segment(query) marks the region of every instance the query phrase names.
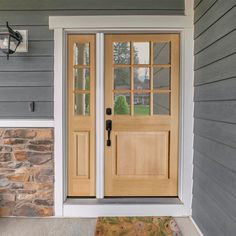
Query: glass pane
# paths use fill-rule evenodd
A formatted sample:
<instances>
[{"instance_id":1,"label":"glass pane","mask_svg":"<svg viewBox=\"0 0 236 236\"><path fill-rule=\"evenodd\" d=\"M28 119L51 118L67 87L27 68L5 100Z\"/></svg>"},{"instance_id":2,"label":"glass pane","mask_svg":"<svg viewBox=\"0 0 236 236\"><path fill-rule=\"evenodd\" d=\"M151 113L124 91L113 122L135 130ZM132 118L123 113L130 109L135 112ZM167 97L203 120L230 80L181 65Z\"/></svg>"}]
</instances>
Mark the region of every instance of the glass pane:
<instances>
[{"instance_id":1,"label":"glass pane","mask_svg":"<svg viewBox=\"0 0 236 236\"><path fill-rule=\"evenodd\" d=\"M149 68L134 68L134 89L136 90L140 90L149 89L150 87L150 77Z\"/></svg>"},{"instance_id":2,"label":"glass pane","mask_svg":"<svg viewBox=\"0 0 236 236\"><path fill-rule=\"evenodd\" d=\"M114 42L113 45L113 60L114 64L130 64L130 42Z\"/></svg>"},{"instance_id":3,"label":"glass pane","mask_svg":"<svg viewBox=\"0 0 236 236\"><path fill-rule=\"evenodd\" d=\"M75 94L74 97L75 101L74 99L74 114L77 115L89 115L90 113L90 95L88 94Z\"/></svg>"},{"instance_id":4,"label":"glass pane","mask_svg":"<svg viewBox=\"0 0 236 236\"><path fill-rule=\"evenodd\" d=\"M150 51L149 46L149 42L134 42L133 44L133 48L134 64L149 64L150 62L150 57L149 53Z\"/></svg>"},{"instance_id":5,"label":"glass pane","mask_svg":"<svg viewBox=\"0 0 236 236\"><path fill-rule=\"evenodd\" d=\"M130 88L130 68L115 68L114 71L114 89L117 90L129 90Z\"/></svg>"},{"instance_id":6,"label":"glass pane","mask_svg":"<svg viewBox=\"0 0 236 236\"><path fill-rule=\"evenodd\" d=\"M159 43L154 43L153 46L153 52L154 64L170 64L170 43L168 42L163 42Z\"/></svg>"},{"instance_id":7,"label":"glass pane","mask_svg":"<svg viewBox=\"0 0 236 236\"><path fill-rule=\"evenodd\" d=\"M89 43L75 43L74 46L74 65L88 65L89 63Z\"/></svg>"},{"instance_id":8,"label":"glass pane","mask_svg":"<svg viewBox=\"0 0 236 236\"><path fill-rule=\"evenodd\" d=\"M89 90L90 88L90 82L89 69L74 69L74 87L75 89L84 90Z\"/></svg>"},{"instance_id":9,"label":"glass pane","mask_svg":"<svg viewBox=\"0 0 236 236\"><path fill-rule=\"evenodd\" d=\"M169 97L169 93L167 94L153 94L153 114L158 115L156 114L161 115L169 115L170 113L170 106Z\"/></svg>"},{"instance_id":10,"label":"glass pane","mask_svg":"<svg viewBox=\"0 0 236 236\"><path fill-rule=\"evenodd\" d=\"M134 114L137 115L149 115L150 113L150 94L148 93L144 93L146 94L134 94Z\"/></svg>"},{"instance_id":11,"label":"glass pane","mask_svg":"<svg viewBox=\"0 0 236 236\"><path fill-rule=\"evenodd\" d=\"M158 68L154 67L153 70L153 88L156 89L170 89L170 69L168 68Z\"/></svg>"},{"instance_id":12,"label":"glass pane","mask_svg":"<svg viewBox=\"0 0 236 236\"><path fill-rule=\"evenodd\" d=\"M124 94L114 94L114 113L117 115L129 115L130 113L130 94L128 93Z\"/></svg>"},{"instance_id":13,"label":"glass pane","mask_svg":"<svg viewBox=\"0 0 236 236\"><path fill-rule=\"evenodd\" d=\"M134 89L136 90L140 90L149 89L150 87L150 83L149 68L134 68Z\"/></svg>"}]
</instances>

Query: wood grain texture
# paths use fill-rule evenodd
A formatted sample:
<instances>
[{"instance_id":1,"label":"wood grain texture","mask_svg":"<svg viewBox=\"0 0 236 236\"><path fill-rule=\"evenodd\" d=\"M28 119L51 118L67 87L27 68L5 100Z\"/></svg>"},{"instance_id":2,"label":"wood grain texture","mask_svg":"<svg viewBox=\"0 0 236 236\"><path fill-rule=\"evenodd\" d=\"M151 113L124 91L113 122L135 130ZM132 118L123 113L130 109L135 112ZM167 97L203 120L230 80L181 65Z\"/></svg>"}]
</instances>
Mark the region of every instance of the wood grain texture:
<instances>
[{"instance_id":1,"label":"wood grain texture","mask_svg":"<svg viewBox=\"0 0 236 236\"><path fill-rule=\"evenodd\" d=\"M133 96L131 96L131 111L130 115L119 115L105 116L105 120L112 119L113 125L111 138L112 146L105 146L105 196L173 196L177 196L178 162L178 139L179 95L179 35L175 34L163 34L137 35L106 35L105 40L105 97L105 108L110 107L114 107L113 80L113 61L112 56L113 42L131 41L131 54L134 52L132 42L143 42L147 41L160 42L171 42L171 82L170 111L171 115L153 115L147 116L139 115L135 115L134 108L134 101ZM166 136L162 141L158 135L162 132L169 135L168 146ZM134 60L131 56L131 77L133 78L134 74ZM131 79L131 95L135 93L133 79ZM159 151L149 145L155 142L157 146L161 147ZM166 149L168 149L168 164L166 162ZM154 133L155 138L148 136L150 132ZM154 167L157 162L162 165L161 169L159 166ZM162 155L161 160L154 159ZM143 139L137 134L142 133ZM150 68L154 64L150 62ZM107 141L107 133L104 140ZM142 160L145 156L148 160ZM157 173L161 171L164 175ZM166 171L166 166L168 166L168 171ZM151 100L150 104L153 104Z\"/></svg>"},{"instance_id":2,"label":"wood grain texture","mask_svg":"<svg viewBox=\"0 0 236 236\"><path fill-rule=\"evenodd\" d=\"M75 153L75 157L74 159L75 163L73 163L74 169L74 177L76 177L84 179L84 178L89 179L89 164L90 160L89 151L90 147L89 140L89 132L75 132L74 135L74 143Z\"/></svg>"},{"instance_id":3,"label":"wood grain texture","mask_svg":"<svg viewBox=\"0 0 236 236\"><path fill-rule=\"evenodd\" d=\"M169 144L169 134L166 130L166 132L117 132L115 140L116 140L116 144L117 153L116 158L117 168L116 166L118 176L128 176L132 177L139 176L158 176L168 178L168 170L169 162L168 164Z\"/></svg>"},{"instance_id":4,"label":"wood grain texture","mask_svg":"<svg viewBox=\"0 0 236 236\"><path fill-rule=\"evenodd\" d=\"M96 193L95 192L95 35L71 35L73 34L67 36L68 42L68 52L67 89L67 149L68 171L68 183L67 187L68 192L68 196L79 197L94 197ZM74 71L74 54L75 56L74 45L77 43L81 44L85 43L89 43L90 47L89 52L90 61L89 68L89 84L90 90L88 91L90 96L89 105L89 114L85 115L80 115L76 114L75 110ZM84 56L82 52L77 55L80 59ZM79 106L82 104L78 104L78 109L81 110Z\"/></svg>"}]
</instances>

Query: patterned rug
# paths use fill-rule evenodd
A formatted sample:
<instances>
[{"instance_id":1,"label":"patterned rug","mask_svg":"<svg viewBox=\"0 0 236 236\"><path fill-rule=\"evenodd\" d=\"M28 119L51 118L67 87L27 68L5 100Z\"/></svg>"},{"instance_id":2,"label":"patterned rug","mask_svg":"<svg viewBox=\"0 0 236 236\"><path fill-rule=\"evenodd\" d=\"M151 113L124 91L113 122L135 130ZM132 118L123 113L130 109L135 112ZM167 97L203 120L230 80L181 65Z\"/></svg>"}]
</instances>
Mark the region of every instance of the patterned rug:
<instances>
[{"instance_id":1,"label":"patterned rug","mask_svg":"<svg viewBox=\"0 0 236 236\"><path fill-rule=\"evenodd\" d=\"M95 236L182 236L182 235L175 220L171 217L101 217L97 220Z\"/></svg>"}]
</instances>

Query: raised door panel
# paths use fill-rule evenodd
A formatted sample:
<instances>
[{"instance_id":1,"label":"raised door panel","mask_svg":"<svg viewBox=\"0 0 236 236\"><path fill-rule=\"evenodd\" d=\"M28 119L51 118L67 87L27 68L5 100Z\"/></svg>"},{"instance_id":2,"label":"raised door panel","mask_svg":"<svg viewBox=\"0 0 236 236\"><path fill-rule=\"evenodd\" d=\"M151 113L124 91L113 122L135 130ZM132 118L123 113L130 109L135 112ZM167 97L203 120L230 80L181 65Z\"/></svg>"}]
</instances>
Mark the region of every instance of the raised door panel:
<instances>
[{"instance_id":1,"label":"raised door panel","mask_svg":"<svg viewBox=\"0 0 236 236\"><path fill-rule=\"evenodd\" d=\"M89 132L75 132L74 135L74 149L75 147L74 156L74 162L75 160L74 167L74 176L78 178L87 179L89 178L89 145Z\"/></svg>"},{"instance_id":2,"label":"raised door panel","mask_svg":"<svg viewBox=\"0 0 236 236\"><path fill-rule=\"evenodd\" d=\"M169 144L169 132L119 132L116 136L116 150L117 148L116 157L117 168L116 174L121 177L123 176L128 177L136 177L138 178L144 176L168 177L168 166Z\"/></svg>"}]
</instances>

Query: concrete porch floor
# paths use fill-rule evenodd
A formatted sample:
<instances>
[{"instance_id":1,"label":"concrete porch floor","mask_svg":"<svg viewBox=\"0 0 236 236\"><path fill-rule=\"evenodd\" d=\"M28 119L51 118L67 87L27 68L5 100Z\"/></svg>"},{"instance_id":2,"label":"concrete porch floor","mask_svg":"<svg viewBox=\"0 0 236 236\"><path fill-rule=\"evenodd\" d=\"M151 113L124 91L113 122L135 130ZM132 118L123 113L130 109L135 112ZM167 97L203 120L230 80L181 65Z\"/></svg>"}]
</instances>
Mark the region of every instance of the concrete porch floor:
<instances>
[{"instance_id":1,"label":"concrete porch floor","mask_svg":"<svg viewBox=\"0 0 236 236\"><path fill-rule=\"evenodd\" d=\"M96 223L96 219L69 218L43 218L45 219L39 218L0 218L0 236L93 236L95 228ZM178 217L180 218L175 218L184 236L198 236L200 235L193 224L191 220L187 217Z\"/></svg>"}]
</instances>

